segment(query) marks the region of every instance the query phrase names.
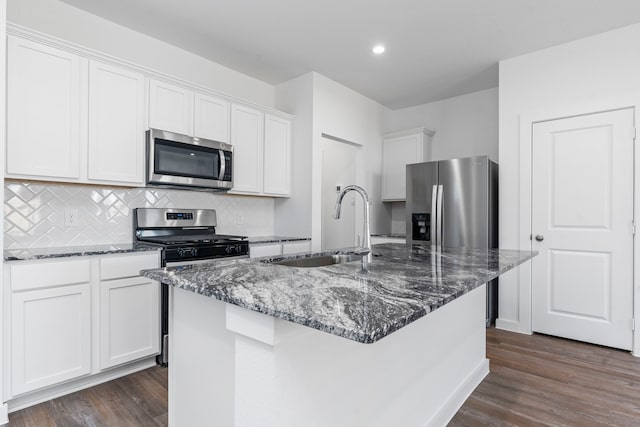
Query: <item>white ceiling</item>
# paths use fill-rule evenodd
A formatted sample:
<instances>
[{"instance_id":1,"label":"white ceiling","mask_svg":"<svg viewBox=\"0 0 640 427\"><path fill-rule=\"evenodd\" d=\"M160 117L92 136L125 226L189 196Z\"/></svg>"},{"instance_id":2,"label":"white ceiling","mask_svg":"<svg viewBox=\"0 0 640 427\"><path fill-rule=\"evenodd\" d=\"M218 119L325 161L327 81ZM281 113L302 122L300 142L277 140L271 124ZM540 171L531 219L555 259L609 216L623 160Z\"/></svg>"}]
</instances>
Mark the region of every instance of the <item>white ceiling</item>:
<instances>
[{"instance_id":1,"label":"white ceiling","mask_svg":"<svg viewBox=\"0 0 640 427\"><path fill-rule=\"evenodd\" d=\"M498 80L498 61L605 31L640 22L640 0L303 0L61 0L69 4L190 51L271 84L277 84L311 71L316 71L393 109L416 105L497 86ZM383 56L375 56L370 50L375 43L385 43L387 50Z\"/></svg>"}]
</instances>

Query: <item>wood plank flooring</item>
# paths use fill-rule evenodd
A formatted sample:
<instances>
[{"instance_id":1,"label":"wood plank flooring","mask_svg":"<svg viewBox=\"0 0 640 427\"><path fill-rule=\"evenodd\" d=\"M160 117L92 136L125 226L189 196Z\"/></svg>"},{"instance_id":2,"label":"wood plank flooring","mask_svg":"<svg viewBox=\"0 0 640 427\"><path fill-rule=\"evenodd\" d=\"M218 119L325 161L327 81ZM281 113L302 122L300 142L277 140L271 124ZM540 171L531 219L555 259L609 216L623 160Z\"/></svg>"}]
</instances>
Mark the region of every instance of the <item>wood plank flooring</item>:
<instances>
[{"instance_id":1,"label":"wood plank flooring","mask_svg":"<svg viewBox=\"0 0 640 427\"><path fill-rule=\"evenodd\" d=\"M487 356L490 360L490 373L478 387L450 423L450 427L479 426L640 426L640 359L624 351L537 334L530 336L502 331L491 328L487 330Z\"/></svg>"},{"instance_id":2,"label":"wood plank flooring","mask_svg":"<svg viewBox=\"0 0 640 427\"><path fill-rule=\"evenodd\" d=\"M167 369L156 366L152 368L46 402L9 414L9 427L150 427L167 426Z\"/></svg>"},{"instance_id":3,"label":"wood plank flooring","mask_svg":"<svg viewBox=\"0 0 640 427\"><path fill-rule=\"evenodd\" d=\"M490 328L487 332L487 355L491 362L491 372L474 392L450 423L449 427L504 426L640 426L640 358L635 358L627 352L537 334L532 336L511 333ZM10 427L70 427L105 426L114 427L167 426L167 372L165 368L155 367L147 370L10 414Z\"/></svg>"}]
</instances>

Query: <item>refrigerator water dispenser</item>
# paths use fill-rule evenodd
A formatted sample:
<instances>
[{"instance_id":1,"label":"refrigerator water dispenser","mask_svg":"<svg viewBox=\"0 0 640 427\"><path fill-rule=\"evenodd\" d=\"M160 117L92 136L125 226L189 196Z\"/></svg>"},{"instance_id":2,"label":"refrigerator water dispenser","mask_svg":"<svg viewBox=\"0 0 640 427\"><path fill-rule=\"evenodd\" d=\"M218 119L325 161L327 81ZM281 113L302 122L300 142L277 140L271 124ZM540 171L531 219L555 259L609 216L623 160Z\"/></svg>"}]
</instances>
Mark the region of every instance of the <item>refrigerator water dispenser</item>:
<instances>
[{"instance_id":1,"label":"refrigerator water dispenser","mask_svg":"<svg viewBox=\"0 0 640 427\"><path fill-rule=\"evenodd\" d=\"M412 239L422 241L430 241L430 214L426 213L412 213Z\"/></svg>"}]
</instances>

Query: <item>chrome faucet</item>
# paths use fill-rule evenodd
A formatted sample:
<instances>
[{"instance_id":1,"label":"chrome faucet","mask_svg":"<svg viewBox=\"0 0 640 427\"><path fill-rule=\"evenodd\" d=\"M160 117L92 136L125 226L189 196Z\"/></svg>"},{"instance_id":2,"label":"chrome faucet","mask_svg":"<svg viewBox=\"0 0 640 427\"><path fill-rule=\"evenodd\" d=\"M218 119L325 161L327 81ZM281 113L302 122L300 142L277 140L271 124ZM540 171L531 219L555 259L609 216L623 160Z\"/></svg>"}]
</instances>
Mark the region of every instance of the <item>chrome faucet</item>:
<instances>
[{"instance_id":1,"label":"chrome faucet","mask_svg":"<svg viewBox=\"0 0 640 427\"><path fill-rule=\"evenodd\" d=\"M368 194L362 187L355 185L350 185L345 187L344 187L337 197L334 213L334 219L340 219L341 205L342 201L347 192L351 191L355 191L361 195L363 199L364 209L364 213L363 236L362 245L356 249L358 255L362 255L362 271L368 271L372 260L370 232L370 224L369 201Z\"/></svg>"}]
</instances>

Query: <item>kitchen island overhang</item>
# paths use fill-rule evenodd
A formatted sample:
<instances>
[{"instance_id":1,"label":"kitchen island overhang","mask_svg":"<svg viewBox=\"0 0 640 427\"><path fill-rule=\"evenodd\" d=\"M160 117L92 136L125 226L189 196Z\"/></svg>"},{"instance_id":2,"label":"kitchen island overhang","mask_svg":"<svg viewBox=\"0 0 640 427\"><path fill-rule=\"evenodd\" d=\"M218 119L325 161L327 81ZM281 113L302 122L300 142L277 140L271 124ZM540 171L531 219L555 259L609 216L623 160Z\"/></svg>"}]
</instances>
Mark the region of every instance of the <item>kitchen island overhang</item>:
<instances>
[{"instance_id":1,"label":"kitchen island overhang","mask_svg":"<svg viewBox=\"0 0 640 427\"><path fill-rule=\"evenodd\" d=\"M485 357L485 282L531 258L533 253L516 251L447 249L432 252L430 248L384 244L374 246L375 257L370 273L361 273L359 262L307 269L275 265L264 260L243 260L204 264L183 268L148 270L145 275L171 285L170 329L169 410L170 425L255 426L309 426L444 425L488 372L488 362Z\"/></svg>"}]
</instances>

